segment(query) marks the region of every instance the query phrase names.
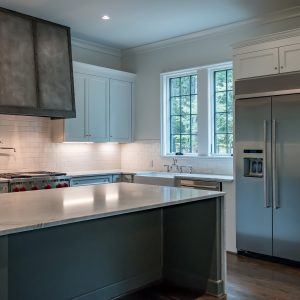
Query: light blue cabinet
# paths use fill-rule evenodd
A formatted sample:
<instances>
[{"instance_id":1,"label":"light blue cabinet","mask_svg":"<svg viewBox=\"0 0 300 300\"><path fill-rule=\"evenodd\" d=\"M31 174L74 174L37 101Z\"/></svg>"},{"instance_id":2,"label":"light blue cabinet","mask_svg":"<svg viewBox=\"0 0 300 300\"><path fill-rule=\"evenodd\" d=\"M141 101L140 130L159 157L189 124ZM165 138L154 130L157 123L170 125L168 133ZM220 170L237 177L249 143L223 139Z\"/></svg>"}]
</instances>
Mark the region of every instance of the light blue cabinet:
<instances>
[{"instance_id":1,"label":"light blue cabinet","mask_svg":"<svg viewBox=\"0 0 300 300\"><path fill-rule=\"evenodd\" d=\"M117 142L126 143L132 141L132 105L133 85L135 74L128 73L80 63L74 63L74 80L76 108L76 118L67 120L56 120L52 121L52 133L54 142Z\"/></svg>"},{"instance_id":2,"label":"light blue cabinet","mask_svg":"<svg viewBox=\"0 0 300 300\"><path fill-rule=\"evenodd\" d=\"M119 80L111 79L110 82L110 112L109 116L110 122L110 141L129 142L131 141L132 123L132 84L129 82Z\"/></svg>"},{"instance_id":3,"label":"light blue cabinet","mask_svg":"<svg viewBox=\"0 0 300 300\"><path fill-rule=\"evenodd\" d=\"M88 89L87 93L88 95L87 99L88 99L86 106L87 106L87 114L86 118L87 128L87 133L90 141L97 142L107 142L109 139L109 125L108 121L109 115L109 79L102 77L88 76Z\"/></svg>"}]
</instances>

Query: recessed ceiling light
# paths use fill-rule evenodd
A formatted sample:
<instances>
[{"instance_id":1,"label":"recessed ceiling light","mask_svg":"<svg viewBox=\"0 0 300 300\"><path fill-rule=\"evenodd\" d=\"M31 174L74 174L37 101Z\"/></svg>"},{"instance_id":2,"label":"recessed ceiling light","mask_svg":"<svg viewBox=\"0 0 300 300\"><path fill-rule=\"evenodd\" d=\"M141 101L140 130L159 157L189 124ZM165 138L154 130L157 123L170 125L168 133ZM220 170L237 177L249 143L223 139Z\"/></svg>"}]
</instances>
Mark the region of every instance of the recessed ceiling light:
<instances>
[{"instance_id":1,"label":"recessed ceiling light","mask_svg":"<svg viewBox=\"0 0 300 300\"><path fill-rule=\"evenodd\" d=\"M107 15L103 15L102 18L104 20L109 20L111 18Z\"/></svg>"}]
</instances>

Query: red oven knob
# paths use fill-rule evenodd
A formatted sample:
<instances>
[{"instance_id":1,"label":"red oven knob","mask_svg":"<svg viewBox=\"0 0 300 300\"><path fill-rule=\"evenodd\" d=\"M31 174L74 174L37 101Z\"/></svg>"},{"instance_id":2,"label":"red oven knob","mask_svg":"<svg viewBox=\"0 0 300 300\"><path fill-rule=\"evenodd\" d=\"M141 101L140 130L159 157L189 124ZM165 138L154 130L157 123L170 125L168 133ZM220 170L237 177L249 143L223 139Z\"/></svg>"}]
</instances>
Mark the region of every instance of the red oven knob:
<instances>
[{"instance_id":1,"label":"red oven knob","mask_svg":"<svg viewBox=\"0 0 300 300\"><path fill-rule=\"evenodd\" d=\"M56 188L62 188L63 187L62 184L58 184L57 183Z\"/></svg>"},{"instance_id":2,"label":"red oven knob","mask_svg":"<svg viewBox=\"0 0 300 300\"><path fill-rule=\"evenodd\" d=\"M20 191L18 187L17 187L13 189L13 192L19 192Z\"/></svg>"},{"instance_id":3,"label":"red oven knob","mask_svg":"<svg viewBox=\"0 0 300 300\"><path fill-rule=\"evenodd\" d=\"M63 187L69 187L68 183L65 183L64 182Z\"/></svg>"},{"instance_id":4,"label":"red oven knob","mask_svg":"<svg viewBox=\"0 0 300 300\"><path fill-rule=\"evenodd\" d=\"M21 187L20 190L20 192L22 192L26 191L26 187Z\"/></svg>"},{"instance_id":5,"label":"red oven knob","mask_svg":"<svg viewBox=\"0 0 300 300\"><path fill-rule=\"evenodd\" d=\"M47 185L43 188L47 189L51 189L52 188L51 185L47 184L49 185Z\"/></svg>"},{"instance_id":6,"label":"red oven knob","mask_svg":"<svg viewBox=\"0 0 300 300\"><path fill-rule=\"evenodd\" d=\"M31 186L31 190L38 190L38 187L37 186L33 186L32 188Z\"/></svg>"}]
</instances>

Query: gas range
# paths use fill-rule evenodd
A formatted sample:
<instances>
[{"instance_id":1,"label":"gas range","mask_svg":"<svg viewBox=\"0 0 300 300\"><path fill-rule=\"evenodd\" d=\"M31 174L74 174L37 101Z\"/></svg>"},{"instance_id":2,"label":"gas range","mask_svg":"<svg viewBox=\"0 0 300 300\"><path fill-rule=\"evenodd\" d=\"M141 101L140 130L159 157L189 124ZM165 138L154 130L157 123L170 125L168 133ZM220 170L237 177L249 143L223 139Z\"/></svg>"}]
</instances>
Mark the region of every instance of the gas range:
<instances>
[{"instance_id":1,"label":"gas range","mask_svg":"<svg viewBox=\"0 0 300 300\"><path fill-rule=\"evenodd\" d=\"M35 172L26 172L4 173L0 173L0 179L5 180L0 183L0 192L21 192L38 190L45 189L49 189L69 187L70 185L70 178L64 173L54 172L40 171Z\"/></svg>"}]
</instances>

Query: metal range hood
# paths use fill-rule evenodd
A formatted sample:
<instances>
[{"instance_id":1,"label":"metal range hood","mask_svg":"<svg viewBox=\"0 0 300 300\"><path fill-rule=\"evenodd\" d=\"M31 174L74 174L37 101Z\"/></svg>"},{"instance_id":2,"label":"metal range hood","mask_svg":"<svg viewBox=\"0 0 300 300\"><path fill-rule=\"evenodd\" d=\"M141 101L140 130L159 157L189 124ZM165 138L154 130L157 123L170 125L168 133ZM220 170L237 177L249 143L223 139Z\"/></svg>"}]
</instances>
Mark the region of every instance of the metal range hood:
<instances>
[{"instance_id":1,"label":"metal range hood","mask_svg":"<svg viewBox=\"0 0 300 300\"><path fill-rule=\"evenodd\" d=\"M71 41L70 28L57 24L2 8L0 8L0 58L0 114L8 114L38 116L56 118L73 118L76 116L75 107L72 64Z\"/></svg>"}]
</instances>

